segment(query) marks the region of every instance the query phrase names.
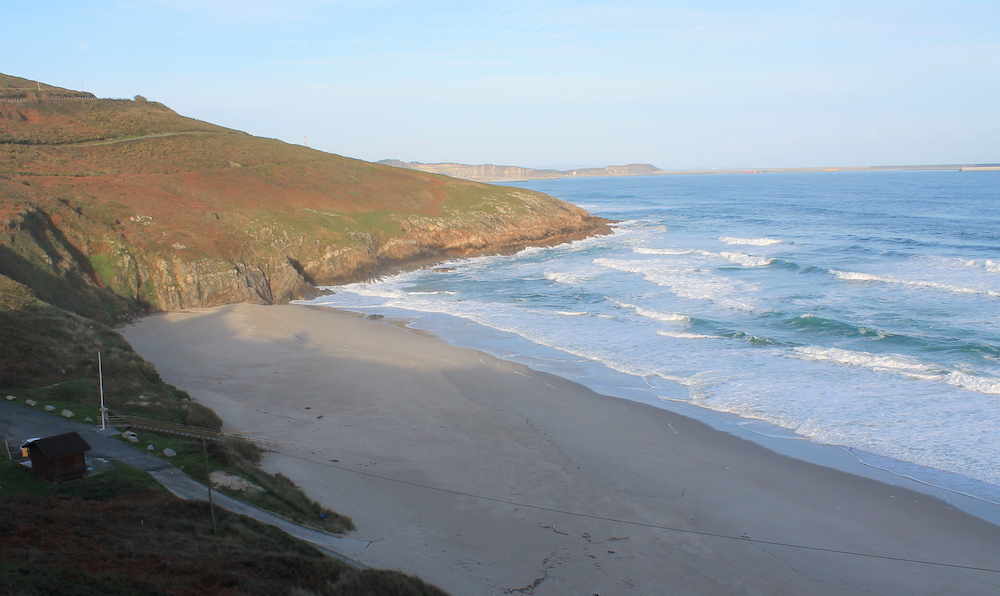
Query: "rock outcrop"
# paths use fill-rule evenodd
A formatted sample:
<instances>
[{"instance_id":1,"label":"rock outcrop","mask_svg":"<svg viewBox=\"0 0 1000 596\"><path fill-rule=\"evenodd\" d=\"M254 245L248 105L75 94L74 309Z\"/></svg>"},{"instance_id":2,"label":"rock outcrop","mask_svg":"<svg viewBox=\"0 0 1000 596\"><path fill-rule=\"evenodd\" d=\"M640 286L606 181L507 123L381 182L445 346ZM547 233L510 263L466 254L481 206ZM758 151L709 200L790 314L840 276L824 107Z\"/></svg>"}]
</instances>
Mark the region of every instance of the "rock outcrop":
<instances>
[{"instance_id":1,"label":"rock outcrop","mask_svg":"<svg viewBox=\"0 0 1000 596\"><path fill-rule=\"evenodd\" d=\"M392 237L370 232L359 233L349 244L318 243L303 235L279 248L248 243L245 249L230 254L188 258L178 254L167 255L130 246L127 237L69 216L58 206L51 212L36 204L26 204L0 224L0 273L29 287L44 300L98 319L103 311L122 312L139 309L177 310L239 302L276 303L317 295L316 287L369 279L398 270L456 257L515 251L528 246L552 244L608 232L608 222L545 195L512 189L508 192L521 200L515 208L501 204L492 214L468 214L452 217L403 215L393 218L401 233Z\"/></svg>"}]
</instances>

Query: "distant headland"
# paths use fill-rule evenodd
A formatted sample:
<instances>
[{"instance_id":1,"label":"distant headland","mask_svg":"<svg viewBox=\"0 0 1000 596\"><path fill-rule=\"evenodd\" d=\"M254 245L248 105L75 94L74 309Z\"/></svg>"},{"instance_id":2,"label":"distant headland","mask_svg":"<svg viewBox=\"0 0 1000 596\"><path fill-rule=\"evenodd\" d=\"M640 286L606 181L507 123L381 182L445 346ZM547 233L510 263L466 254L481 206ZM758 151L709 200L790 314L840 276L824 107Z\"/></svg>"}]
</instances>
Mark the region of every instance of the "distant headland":
<instances>
[{"instance_id":1,"label":"distant headland","mask_svg":"<svg viewBox=\"0 0 1000 596\"><path fill-rule=\"evenodd\" d=\"M523 167L487 164L475 165L452 163L435 163L405 162L395 159L387 159L376 162L380 164L444 175L472 181L485 182L503 182L572 177L596 177L664 174L663 170L649 164L614 165L598 168L582 168L569 170L537 169Z\"/></svg>"},{"instance_id":2,"label":"distant headland","mask_svg":"<svg viewBox=\"0 0 1000 596\"><path fill-rule=\"evenodd\" d=\"M406 162L396 159L385 159L376 163L390 166L427 172L478 182L506 182L577 177L599 177L624 176L723 174L816 172L935 170L982 171L1000 171L1000 164L899 165L883 166L804 167L792 168L746 168L679 170L665 170L649 164L614 165L598 168L583 168L567 170L539 169L516 166L485 164L475 165L446 162L439 163Z\"/></svg>"}]
</instances>

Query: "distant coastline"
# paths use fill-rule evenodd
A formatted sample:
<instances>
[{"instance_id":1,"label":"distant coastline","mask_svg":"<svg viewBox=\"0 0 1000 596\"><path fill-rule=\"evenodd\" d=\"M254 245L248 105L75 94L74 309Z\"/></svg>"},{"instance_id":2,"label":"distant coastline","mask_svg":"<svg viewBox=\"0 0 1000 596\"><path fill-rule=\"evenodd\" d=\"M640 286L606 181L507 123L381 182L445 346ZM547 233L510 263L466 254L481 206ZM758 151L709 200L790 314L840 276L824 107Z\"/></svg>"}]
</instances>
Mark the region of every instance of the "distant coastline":
<instances>
[{"instance_id":1,"label":"distant coastline","mask_svg":"<svg viewBox=\"0 0 1000 596\"><path fill-rule=\"evenodd\" d=\"M568 170L538 169L515 166L484 164L477 165L453 163L435 163L405 162L394 159L386 159L376 163L390 166L444 175L477 182L507 182L544 179L554 179L570 177L597 177L651 175L665 173L661 169L649 164L637 164L615 165L597 168L581 168Z\"/></svg>"},{"instance_id":2,"label":"distant coastline","mask_svg":"<svg viewBox=\"0 0 1000 596\"><path fill-rule=\"evenodd\" d=\"M489 164L477 164L404 162L396 159L385 159L376 163L402 168L417 170L478 182L513 182L531 180L579 177L602 177L670 175L738 174L757 173L833 172L852 171L954 170L966 172L979 171L1000 171L1000 164L956 164L922 165L857 166L776 168L745 168L678 170L664 170L650 164L613 165L600 168L581 168L569 170L541 169Z\"/></svg>"},{"instance_id":3,"label":"distant coastline","mask_svg":"<svg viewBox=\"0 0 1000 596\"><path fill-rule=\"evenodd\" d=\"M782 168L757 168L723 169L683 170L665 171L661 170L656 175L726 174L763 173L827 172L860 171L897 171L940 170L973 171L1000 171L1000 164L943 164L939 165L907 165L873 166L816 167Z\"/></svg>"}]
</instances>

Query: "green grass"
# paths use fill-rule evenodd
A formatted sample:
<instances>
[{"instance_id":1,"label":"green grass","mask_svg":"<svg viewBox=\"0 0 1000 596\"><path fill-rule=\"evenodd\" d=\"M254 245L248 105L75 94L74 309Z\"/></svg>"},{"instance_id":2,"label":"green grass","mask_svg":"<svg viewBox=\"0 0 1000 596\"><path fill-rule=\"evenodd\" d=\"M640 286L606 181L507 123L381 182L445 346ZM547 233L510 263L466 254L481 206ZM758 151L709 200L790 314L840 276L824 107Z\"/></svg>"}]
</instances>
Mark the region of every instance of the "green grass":
<instances>
[{"instance_id":1,"label":"green grass","mask_svg":"<svg viewBox=\"0 0 1000 596\"><path fill-rule=\"evenodd\" d=\"M227 596L286 594L294 596L445 596L445 592L414 577L388 570L358 570L273 527L216 507L214 525L208 502L182 501L163 491L147 474L120 464L111 472L54 486L35 479L26 468L8 460L0 460L0 593L14 596L52 594L76 596L213 594Z\"/></svg>"},{"instance_id":2,"label":"green grass","mask_svg":"<svg viewBox=\"0 0 1000 596\"><path fill-rule=\"evenodd\" d=\"M100 399L98 355L100 351L104 378L105 404L115 412L216 429L221 428L221 420L209 409L194 401L184 392L164 382L151 364L141 358L120 334L100 323L37 301L33 302L12 290L7 301L16 304L13 308L0 308L0 395L11 394L39 402L39 407L49 404L78 413L77 420L89 416L95 419Z\"/></svg>"},{"instance_id":3,"label":"green grass","mask_svg":"<svg viewBox=\"0 0 1000 596\"><path fill-rule=\"evenodd\" d=\"M100 422L100 400L98 391L89 383L79 380L63 382L50 387L29 389L11 390L0 389L1 396L14 395L18 398L12 402L40 411L44 411L44 407L50 405L56 407L50 414L59 416L64 408L76 414L70 419L81 423L89 416L94 422ZM35 406L28 406L26 402L29 398L37 402Z\"/></svg>"},{"instance_id":4,"label":"green grass","mask_svg":"<svg viewBox=\"0 0 1000 596\"><path fill-rule=\"evenodd\" d=\"M6 452L0 459L0 498L17 495L76 497L88 500L96 500L118 496L151 492L170 494L158 482L145 472L119 462L114 463L116 470L57 485L54 485L37 478L29 468L6 458Z\"/></svg>"},{"instance_id":5,"label":"green grass","mask_svg":"<svg viewBox=\"0 0 1000 596\"><path fill-rule=\"evenodd\" d=\"M257 466L261 455L255 446L247 442L228 438L221 443L209 441L204 444L200 441L143 431L135 431L139 440L133 445L138 449L145 451L150 443L154 448L150 453L180 469L197 481L207 485L209 472L222 471L240 477L262 488L261 492L243 492L220 487L214 489L222 493L298 523L329 532L343 533L356 529L351 519L327 508L308 498L298 486L281 474L269 474ZM167 447L178 454L170 458L162 454ZM208 469L205 462L206 449L208 453Z\"/></svg>"}]
</instances>

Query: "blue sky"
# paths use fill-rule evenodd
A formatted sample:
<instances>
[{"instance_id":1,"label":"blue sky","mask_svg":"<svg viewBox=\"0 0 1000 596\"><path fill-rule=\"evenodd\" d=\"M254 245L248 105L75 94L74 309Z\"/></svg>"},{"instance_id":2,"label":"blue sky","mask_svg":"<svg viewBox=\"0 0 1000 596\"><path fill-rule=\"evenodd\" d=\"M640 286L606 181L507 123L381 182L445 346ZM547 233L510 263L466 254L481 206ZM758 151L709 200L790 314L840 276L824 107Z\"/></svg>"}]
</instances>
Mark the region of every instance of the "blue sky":
<instances>
[{"instance_id":1,"label":"blue sky","mask_svg":"<svg viewBox=\"0 0 1000 596\"><path fill-rule=\"evenodd\" d=\"M956 0L862 1L590 1L502 2L366 0L55 0L4 3L0 72L111 97L147 96L191 117L294 143L358 158L568 167L648 162L665 169L962 163L1000 162L1000 2Z\"/></svg>"}]
</instances>

